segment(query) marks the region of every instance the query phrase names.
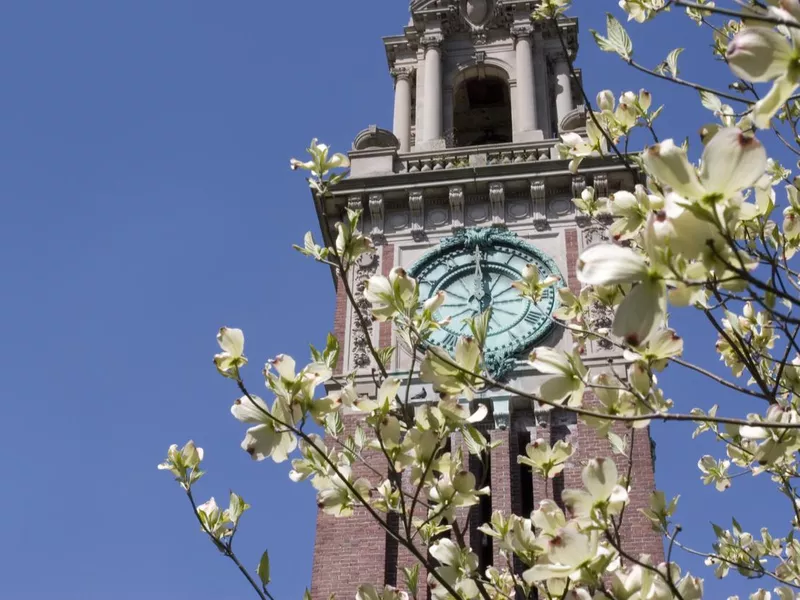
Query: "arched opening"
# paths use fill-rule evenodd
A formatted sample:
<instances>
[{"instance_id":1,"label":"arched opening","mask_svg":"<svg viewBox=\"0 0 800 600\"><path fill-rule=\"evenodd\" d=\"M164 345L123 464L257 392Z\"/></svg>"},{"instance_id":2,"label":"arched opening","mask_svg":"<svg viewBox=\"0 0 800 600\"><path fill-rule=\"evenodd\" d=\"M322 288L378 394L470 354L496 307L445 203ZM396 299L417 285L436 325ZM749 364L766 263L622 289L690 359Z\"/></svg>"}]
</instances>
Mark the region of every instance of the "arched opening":
<instances>
[{"instance_id":1,"label":"arched opening","mask_svg":"<svg viewBox=\"0 0 800 600\"><path fill-rule=\"evenodd\" d=\"M458 147L511 142L513 134L510 92L507 80L498 73L489 74L484 72L464 79L457 86L454 92L453 137L453 144Z\"/></svg>"}]
</instances>

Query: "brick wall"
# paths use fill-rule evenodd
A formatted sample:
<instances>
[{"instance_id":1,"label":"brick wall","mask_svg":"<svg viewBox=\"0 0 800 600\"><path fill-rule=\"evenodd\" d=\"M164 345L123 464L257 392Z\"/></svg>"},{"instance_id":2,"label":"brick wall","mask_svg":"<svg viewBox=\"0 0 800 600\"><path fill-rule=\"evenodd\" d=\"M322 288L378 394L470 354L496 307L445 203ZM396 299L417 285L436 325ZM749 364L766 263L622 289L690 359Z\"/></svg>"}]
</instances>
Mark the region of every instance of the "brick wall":
<instances>
[{"instance_id":1,"label":"brick wall","mask_svg":"<svg viewBox=\"0 0 800 600\"><path fill-rule=\"evenodd\" d=\"M576 271L577 263L579 255L579 246L578 233L575 228L565 230L565 237L567 264L567 270L568 286L574 294L579 294L581 285L577 278Z\"/></svg>"}]
</instances>

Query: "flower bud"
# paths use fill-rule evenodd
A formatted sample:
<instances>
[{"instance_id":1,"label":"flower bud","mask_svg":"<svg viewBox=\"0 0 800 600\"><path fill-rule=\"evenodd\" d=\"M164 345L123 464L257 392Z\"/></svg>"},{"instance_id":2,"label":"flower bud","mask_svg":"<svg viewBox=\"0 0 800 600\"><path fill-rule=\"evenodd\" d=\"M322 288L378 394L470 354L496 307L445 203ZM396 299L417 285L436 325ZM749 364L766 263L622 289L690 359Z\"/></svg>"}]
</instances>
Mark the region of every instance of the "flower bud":
<instances>
[{"instance_id":1,"label":"flower bud","mask_svg":"<svg viewBox=\"0 0 800 600\"><path fill-rule=\"evenodd\" d=\"M596 100L599 108L604 111L614 111L615 102L613 94L610 90L603 90L597 94Z\"/></svg>"},{"instance_id":2,"label":"flower bud","mask_svg":"<svg viewBox=\"0 0 800 600\"><path fill-rule=\"evenodd\" d=\"M732 39L727 49L726 58L734 74L746 80L753 82L763 82L773 80L786 72L789 63L791 52L791 46L785 37L776 31L770 29L758 27L744 29Z\"/></svg>"},{"instance_id":3,"label":"flower bud","mask_svg":"<svg viewBox=\"0 0 800 600\"><path fill-rule=\"evenodd\" d=\"M631 91L627 91L622 94L619 100L620 104L627 104L631 105L635 104L638 98L635 93Z\"/></svg>"},{"instance_id":4,"label":"flower bud","mask_svg":"<svg viewBox=\"0 0 800 600\"><path fill-rule=\"evenodd\" d=\"M652 102L652 97L651 93L644 89L641 89L639 93L639 105L645 113L650 107Z\"/></svg>"},{"instance_id":5,"label":"flower bud","mask_svg":"<svg viewBox=\"0 0 800 600\"><path fill-rule=\"evenodd\" d=\"M440 290L433 296L424 302L423 309L432 313L436 311L445 302L446 298L445 292Z\"/></svg>"},{"instance_id":6,"label":"flower bud","mask_svg":"<svg viewBox=\"0 0 800 600\"><path fill-rule=\"evenodd\" d=\"M523 269L522 274L523 279L527 281L534 280L534 279L538 280L539 272L536 266L531 264L527 264Z\"/></svg>"},{"instance_id":7,"label":"flower bud","mask_svg":"<svg viewBox=\"0 0 800 600\"><path fill-rule=\"evenodd\" d=\"M587 186L581 193L581 198L585 203L589 204L594 200L595 196L595 190L592 186Z\"/></svg>"}]
</instances>

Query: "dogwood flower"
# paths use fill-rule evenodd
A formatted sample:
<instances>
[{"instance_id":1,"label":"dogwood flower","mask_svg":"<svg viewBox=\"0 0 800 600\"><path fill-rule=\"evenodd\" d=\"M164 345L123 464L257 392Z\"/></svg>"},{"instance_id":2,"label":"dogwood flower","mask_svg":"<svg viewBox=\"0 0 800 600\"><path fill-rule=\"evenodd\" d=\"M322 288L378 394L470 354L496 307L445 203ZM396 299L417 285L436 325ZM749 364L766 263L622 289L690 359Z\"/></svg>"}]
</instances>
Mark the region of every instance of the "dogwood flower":
<instances>
[{"instance_id":1,"label":"dogwood flower","mask_svg":"<svg viewBox=\"0 0 800 600\"><path fill-rule=\"evenodd\" d=\"M729 198L738 192L755 184L763 175L767 166L767 156L763 145L754 137L735 127L722 128L705 147L702 157L702 166L699 174L688 160L685 150L669 139L646 149L643 154L644 166L650 174L684 198L691 200L699 200L704 199L712 202Z\"/></svg>"},{"instance_id":2,"label":"dogwood flower","mask_svg":"<svg viewBox=\"0 0 800 600\"><path fill-rule=\"evenodd\" d=\"M800 67L798 61L800 54L796 29L790 27L792 38L791 42L782 34L766 27L752 26L742 29L731 41L726 52L726 59L732 70L738 77L753 82L774 81L770 91L754 105L751 117L755 125L760 129L768 128L772 117L786 102L792 95L800 84ZM777 16L789 21L795 20L790 13L773 8Z\"/></svg>"},{"instance_id":3,"label":"dogwood flower","mask_svg":"<svg viewBox=\"0 0 800 600\"><path fill-rule=\"evenodd\" d=\"M429 552L440 564L435 573L445 581L465 598L473 598L479 595L478 587L472 577L480 564L477 555L468 549L461 548L449 539L444 538L438 541L430 547ZM449 593L432 574L428 576L428 581L433 597L440 599L449 598Z\"/></svg>"},{"instance_id":4,"label":"dogwood flower","mask_svg":"<svg viewBox=\"0 0 800 600\"><path fill-rule=\"evenodd\" d=\"M271 411L260 397L251 395L242 397L236 400L231 408L232 415L242 423L257 423L257 425L248 429L241 446L254 460L262 461L270 456L277 463L287 460L288 456L297 447L297 439L293 433L275 421L277 419L288 425L294 423L291 412L284 401L279 398L275 400Z\"/></svg>"},{"instance_id":5,"label":"dogwood flower","mask_svg":"<svg viewBox=\"0 0 800 600\"><path fill-rule=\"evenodd\" d=\"M474 390L482 384L478 376L480 370L481 356L479 345L473 337L462 337L457 341L452 359L443 349L436 347L429 348L422 363L420 374L422 380L427 383L432 383L435 391L444 395L457 397L462 395L470 401L474 396ZM458 366L452 365L454 361Z\"/></svg>"},{"instance_id":6,"label":"dogwood flower","mask_svg":"<svg viewBox=\"0 0 800 600\"><path fill-rule=\"evenodd\" d=\"M346 168L350 166L349 159L344 154L338 153L329 156L330 148L325 144L320 144L316 138L311 141L311 143L307 151L311 156L311 160L305 162L292 158L290 161L290 166L292 170L302 169L309 171L314 175L321 178L333 169L340 168Z\"/></svg>"},{"instance_id":7,"label":"dogwood flower","mask_svg":"<svg viewBox=\"0 0 800 600\"><path fill-rule=\"evenodd\" d=\"M408 600L409 596L407 592L399 590L393 586L387 585L381 590L378 590L374 585L369 584L359 586L356 595L356 600Z\"/></svg>"},{"instance_id":8,"label":"dogwood flower","mask_svg":"<svg viewBox=\"0 0 800 600\"><path fill-rule=\"evenodd\" d=\"M571 515L584 525L588 525L597 519L601 524L606 516L619 514L628 501L628 493L627 489L618 484L619 475L615 463L609 459L591 459L582 471L582 479L586 490L564 490L562 496L566 512Z\"/></svg>"},{"instance_id":9,"label":"dogwood flower","mask_svg":"<svg viewBox=\"0 0 800 600\"><path fill-rule=\"evenodd\" d=\"M558 578L577 577L581 568L597 557L598 551L598 533L595 531L587 533L580 531L576 522L572 521L555 531L553 536L546 539L546 559L523 572L523 579L530 585L540 581Z\"/></svg>"},{"instance_id":10,"label":"dogwood flower","mask_svg":"<svg viewBox=\"0 0 800 600\"><path fill-rule=\"evenodd\" d=\"M388 278L382 275L375 275L366 282L364 289L364 297L372 306L372 315L374 319L381 322L390 320L398 313L405 314L417 307L418 289L416 280L410 277L402 267L396 267L391 270Z\"/></svg>"},{"instance_id":11,"label":"dogwood flower","mask_svg":"<svg viewBox=\"0 0 800 600\"><path fill-rule=\"evenodd\" d=\"M191 485L203 476L204 472L199 469L200 464L204 456L204 452L202 448L196 447L195 443L190 440L180 450L176 444L169 446L167 457L165 461L157 466L158 470L167 470L171 472L183 488L187 490L191 487Z\"/></svg>"},{"instance_id":12,"label":"dogwood flower","mask_svg":"<svg viewBox=\"0 0 800 600\"><path fill-rule=\"evenodd\" d=\"M566 354L551 348L539 347L529 354L529 363L542 374L549 375L539 387L538 396L549 402L565 403L568 407L578 407L582 405L586 378L587 370L577 353Z\"/></svg>"},{"instance_id":13,"label":"dogwood flower","mask_svg":"<svg viewBox=\"0 0 800 600\"><path fill-rule=\"evenodd\" d=\"M244 341L244 336L241 329L222 327L217 334L217 340L222 352L215 355L214 360L217 369L223 376L231 378L238 378L238 368L248 363L247 358L243 355Z\"/></svg>"},{"instance_id":14,"label":"dogwood flower","mask_svg":"<svg viewBox=\"0 0 800 600\"><path fill-rule=\"evenodd\" d=\"M581 282L593 285L616 285L630 283L637 283L625 297L617 310L611 331L631 346L638 346L645 343L660 324L666 309L666 286L658 271L650 267L642 256L631 249L609 244L599 244L588 249L581 254L578 263L578 277Z\"/></svg>"},{"instance_id":15,"label":"dogwood flower","mask_svg":"<svg viewBox=\"0 0 800 600\"><path fill-rule=\"evenodd\" d=\"M526 445L525 450L526 456L517 456L517 463L529 466L538 474L546 478L552 478L563 471L566 465L567 461L571 458L575 451L574 447L569 443L563 440L558 440L552 447L543 439L538 439Z\"/></svg>"},{"instance_id":16,"label":"dogwood flower","mask_svg":"<svg viewBox=\"0 0 800 600\"><path fill-rule=\"evenodd\" d=\"M560 277L556 275L550 275L541 280L539 269L536 265L528 264L522 270L522 279L514 282L511 285L520 292L520 295L529 299L535 303L540 301L545 290L553 286L560 281Z\"/></svg>"}]
</instances>

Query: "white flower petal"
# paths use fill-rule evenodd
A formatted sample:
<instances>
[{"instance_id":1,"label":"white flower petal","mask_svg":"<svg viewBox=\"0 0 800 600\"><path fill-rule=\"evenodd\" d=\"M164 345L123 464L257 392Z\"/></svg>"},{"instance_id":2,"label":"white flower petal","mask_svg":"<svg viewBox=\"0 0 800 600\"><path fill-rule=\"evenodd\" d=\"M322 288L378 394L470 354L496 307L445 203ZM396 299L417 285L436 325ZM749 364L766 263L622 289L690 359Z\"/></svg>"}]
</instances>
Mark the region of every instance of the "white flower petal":
<instances>
[{"instance_id":1,"label":"white flower petal","mask_svg":"<svg viewBox=\"0 0 800 600\"><path fill-rule=\"evenodd\" d=\"M217 340L222 350L228 353L235 359L243 355L244 337L241 329L221 327L217 335Z\"/></svg>"},{"instance_id":2,"label":"white flower petal","mask_svg":"<svg viewBox=\"0 0 800 600\"><path fill-rule=\"evenodd\" d=\"M644 258L631 249L609 244L599 244L588 249L581 254L578 263L578 279L583 283L594 285L610 285L626 283L634 283L642 280L647 274L647 265Z\"/></svg>"},{"instance_id":3,"label":"white flower petal","mask_svg":"<svg viewBox=\"0 0 800 600\"><path fill-rule=\"evenodd\" d=\"M738 32L728 46L726 55L727 61L735 75L750 82L763 82L773 80L786 72L791 55L791 46L785 36L772 29L761 27L747 27Z\"/></svg>"},{"instance_id":4,"label":"white flower petal","mask_svg":"<svg viewBox=\"0 0 800 600\"><path fill-rule=\"evenodd\" d=\"M775 80L772 87L766 96L762 97L755 105L751 115L755 126L761 129L766 129L770 127L770 122L773 115L777 113L793 94L798 86L796 82L785 75Z\"/></svg>"},{"instance_id":5,"label":"white flower petal","mask_svg":"<svg viewBox=\"0 0 800 600\"><path fill-rule=\"evenodd\" d=\"M767 167L767 154L762 144L754 137L746 134L737 128L723 128L715 135L705 148L702 161L701 180L707 192L720 194L726 199L741 190L751 186L762 177Z\"/></svg>"},{"instance_id":6,"label":"white flower petal","mask_svg":"<svg viewBox=\"0 0 800 600\"><path fill-rule=\"evenodd\" d=\"M265 413L269 411L266 404L259 396L251 396L250 398L243 396L236 400L231 408L231 412L235 418L241 422L248 423L266 423L271 421Z\"/></svg>"},{"instance_id":7,"label":"white flower petal","mask_svg":"<svg viewBox=\"0 0 800 600\"><path fill-rule=\"evenodd\" d=\"M662 183L672 188L680 194L689 198L698 198L704 196L704 190L698 178L696 171L689 161L683 148L676 145L671 138L644 150L643 157L646 170Z\"/></svg>"},{"instance_id":8,"label":"white flower petal","mask_svg":"<svg viewBox=\"0 0 800 600\"><path fill-rule=\"evenodd\" d=\"M661 282L646 281L636 286L630 291L617 309L612 329L613 334L621 338L633 346L638 346L646 342L652 334L663 322L665 298L665 288Z\"/></svg>"}]
</instances>

